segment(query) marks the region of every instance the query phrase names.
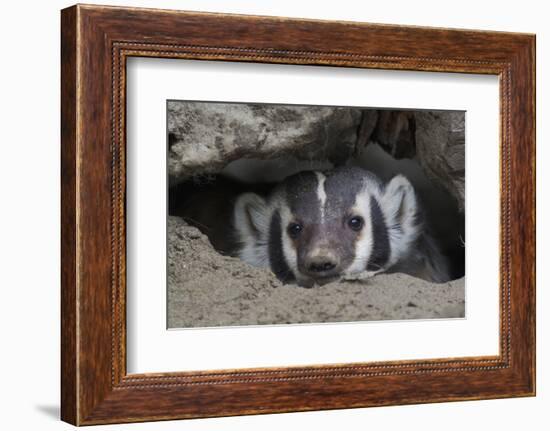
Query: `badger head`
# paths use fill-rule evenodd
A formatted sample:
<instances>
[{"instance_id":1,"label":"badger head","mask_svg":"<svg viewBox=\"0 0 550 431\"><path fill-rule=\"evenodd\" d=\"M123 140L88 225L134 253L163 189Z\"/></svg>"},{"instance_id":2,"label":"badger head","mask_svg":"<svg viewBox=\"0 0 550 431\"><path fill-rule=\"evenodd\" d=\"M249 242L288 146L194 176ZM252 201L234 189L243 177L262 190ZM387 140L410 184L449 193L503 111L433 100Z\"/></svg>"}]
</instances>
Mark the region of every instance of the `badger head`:
<instances>
[{"instance_id":1,"label":"badger head","mask_svg":"<svg viewBox=\"0 0 550 431\"><path fill-rule=\"evenodd\" d=\"M389 269L409 253L421 230L418 214L417 201L413 187L405 177L398 175L385 185L371 172L355 167L343 167L328 172L312 171L301 172L283 180L267 199L252 193L243 194L236 200L234 220L237 236L241 244L239 255L243 260L257 266L268 266L281 281L288 283L294 282L306 287L323 284L340 279L366 278Z\"/></svg>"}]
</instances>

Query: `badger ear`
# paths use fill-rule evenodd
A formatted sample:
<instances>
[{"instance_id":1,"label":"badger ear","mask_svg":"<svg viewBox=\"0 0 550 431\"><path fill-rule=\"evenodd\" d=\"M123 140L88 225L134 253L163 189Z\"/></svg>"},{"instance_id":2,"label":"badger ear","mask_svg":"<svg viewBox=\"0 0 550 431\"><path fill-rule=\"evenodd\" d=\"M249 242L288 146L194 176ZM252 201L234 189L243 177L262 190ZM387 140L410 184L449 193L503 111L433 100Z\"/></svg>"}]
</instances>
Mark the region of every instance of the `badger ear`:
<instances>
[{"instance_id":1,"label":"badger ear","mask_svg":"<svg viewBox=\"0 0 550 431\"><path fill-rule=\"evenodd\" d=\"M402 231L405 236L414 236L408 240L414 240L418 233L418 209L419 211L416 195L413 187L407 178L401 175L396 175L385 187L382 198L382 206L386 221L390 229L396 228Z\"/></svg>"},{"instance_id":2,"label":"badger ear","mask_svg":"<svg viewBox=\"0 0 550 431\"><path fill-rule=\"evenodd\" d=\"M241 242L246 245L251 241L255 242L265 240L267 236L269 227L269 210L268 205L264 198L254 193L244 193L238 197L235 203L234 214L234 222L238 237Z\"/></svg>"}]
</instances>

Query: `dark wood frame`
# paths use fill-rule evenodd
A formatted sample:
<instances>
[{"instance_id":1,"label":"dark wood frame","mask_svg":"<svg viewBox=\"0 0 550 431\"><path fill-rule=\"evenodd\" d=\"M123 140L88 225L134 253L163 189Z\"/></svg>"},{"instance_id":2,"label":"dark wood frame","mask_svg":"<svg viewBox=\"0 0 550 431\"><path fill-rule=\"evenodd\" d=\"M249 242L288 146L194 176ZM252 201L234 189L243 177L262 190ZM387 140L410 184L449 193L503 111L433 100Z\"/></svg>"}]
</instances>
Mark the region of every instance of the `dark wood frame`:
<instances>
[{"instance_id":1,"label":"dark wood frame","mask_svg":"<svg viewBox=\"0 0 550 431\"><path fill-rule=\"evenodd\" d=\"M76 425L359 407L535 395L535 35L337 22L78 5L62 11L61 43L62 65L62 232L61 419ZM136 56L351 67L492 74L500 76L501 170L500 352L499 356L279 368L127 375L125 339L125 66L128 56Z\"/></svg>"}]
</instances>

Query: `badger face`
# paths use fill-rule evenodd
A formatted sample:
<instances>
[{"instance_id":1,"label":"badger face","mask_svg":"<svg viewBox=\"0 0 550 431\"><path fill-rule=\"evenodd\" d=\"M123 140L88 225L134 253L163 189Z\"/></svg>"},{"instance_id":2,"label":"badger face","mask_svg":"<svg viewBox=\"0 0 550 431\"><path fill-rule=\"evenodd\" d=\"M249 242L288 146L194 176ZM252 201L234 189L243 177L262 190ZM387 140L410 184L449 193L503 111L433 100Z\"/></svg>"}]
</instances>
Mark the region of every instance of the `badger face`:
<instances>
[{"instance_id":1,"label":"badger face","mask_svg":"<svg viewBox=\"0 0 550 431\"><path fill-rule=\"evenodd\" d=\"M242 246L240 254L241 259L258 266L269 266L279 279L285 282L295 282L306 287L323 284L340 279L365 278L386 270L396 263L404 253L408 253L411 245L418 238L417 206L412 186L403 176L397 176L385 187L378 178L368 171L353 167L346 167L327 172L314 171L302 172L287 178L278 186L267 200L250 193L240 196L235 207L235 227Z\"/></svg>"}]
</instances>

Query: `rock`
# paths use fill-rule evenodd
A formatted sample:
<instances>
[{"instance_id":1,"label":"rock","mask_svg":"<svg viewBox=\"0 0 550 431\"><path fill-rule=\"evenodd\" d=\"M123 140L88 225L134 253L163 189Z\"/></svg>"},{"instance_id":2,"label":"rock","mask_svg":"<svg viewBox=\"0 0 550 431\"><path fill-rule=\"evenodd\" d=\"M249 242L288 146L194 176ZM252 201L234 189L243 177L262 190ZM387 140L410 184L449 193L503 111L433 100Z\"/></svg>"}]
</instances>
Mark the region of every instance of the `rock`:
<instances>
[{"instance_id":1,"label":"rock","mask_svg":"<svg viewBox=\"0 0 550 431\"><path fill-rule=\"evenodd\" d=\"M300 106L170 101L168 107L169 156L169 184L174 185L194 176L202 176L219 172L232 161L247 159L271 160L289 158L305 161L327 161L333 165L342 165L370 142L377 142L384 150L395 158L417 158L427 176L456 199L460 212L464 212L465 162L464 158L465 144L464 112L451 111L408 111L309 106Z\"/></svg>"},{"instance_id":2,"label":"rock","mask_svg":"<svg viewBox=\"0 0 550 431\"><path fill-rule=\"evenodd\" d=\"M373 139L372 137L377 125L379 117L378 110L370 109L363 109L362 112L361 122L358 134L356 145L356 152L360 151Z\"/></svg>"},{"instance_id":3,"label":"rock","mask_svg":"<svg viewBox=\"0 0 550 431\"><path fill-rule=\"evenodd\" d=\"M418 158L423 169L429 178L452 194L458 203L460 212L464 214L465 174L465 116L463 112L449 111L416 111L415 115L416 127L416 147Z\"/></svg>"},{"instance_id":4,"label":"rock","mask_svg":"<svg viewBox=\"0 0 550 431\"><path fill-rule=\"evenodd\" d=\"M357 146L363 146L375 141L389 154L396 159L417 157L426 175L440 187L450 193L457 201L460 213L464 212L465 156L465 116L463 112L451 111L421 111L365 110L363 114Z\"/></svg>"},{"instance_id":5,"label":"rock","mask_svg":"<svg viewBox=\"0 0 550 431\"><path fill-rule=\"evenodd\" d=\"M378 120L375 128L369 140L376 142L395 159L412 158L416 155L415 134L415 112L409 111L378 110Z\"/></svg>"},{"instance_id":6,"label":"rock","mask_svg":"<svg viewBox=\"0 0 550 431\"><path fill-rule=\"evenodd\" d=\"M328 160L336 165L344 163L354 151L361 117L361 110L353 108L214 103L198 102L168 101L168 108L169 155L168 160L170 185L176 184L196 174L206 174L218 172L231 161L241 158L271 159L283 156L291 156L304 160Z\"/></svg>"}]
</instances>

